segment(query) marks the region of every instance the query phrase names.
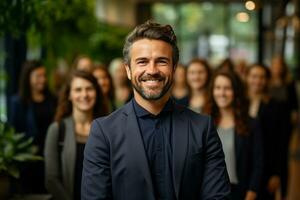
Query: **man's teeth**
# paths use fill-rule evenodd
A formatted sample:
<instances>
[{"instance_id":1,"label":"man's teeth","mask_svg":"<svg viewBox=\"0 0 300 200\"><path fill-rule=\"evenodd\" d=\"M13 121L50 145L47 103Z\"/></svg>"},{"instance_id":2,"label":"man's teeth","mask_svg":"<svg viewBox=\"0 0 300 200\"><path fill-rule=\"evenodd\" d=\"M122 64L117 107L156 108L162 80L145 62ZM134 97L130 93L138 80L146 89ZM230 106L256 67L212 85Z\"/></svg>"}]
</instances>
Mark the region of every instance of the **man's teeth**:
<instances>
[{"instance_id":1,"label":"man's teeth","mask_svg":"<svg viewBox=\"0 0 300 200\"><path fill-rule=\"evenodd\" d=\"M159 82L159 80L143 80L146 82Z\"/></svg>"}]
</instances>

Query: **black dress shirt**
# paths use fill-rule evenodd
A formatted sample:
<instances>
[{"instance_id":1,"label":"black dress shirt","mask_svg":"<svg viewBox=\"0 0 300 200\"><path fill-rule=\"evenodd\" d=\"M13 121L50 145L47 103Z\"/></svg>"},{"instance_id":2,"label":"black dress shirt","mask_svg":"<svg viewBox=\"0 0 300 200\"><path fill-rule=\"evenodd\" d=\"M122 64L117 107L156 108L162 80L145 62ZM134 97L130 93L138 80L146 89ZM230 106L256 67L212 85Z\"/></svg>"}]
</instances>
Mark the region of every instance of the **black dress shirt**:
<instances>
[{"instance_id":1,"label":"black dress shirt","mask_svg":"<svg viewBox=\"0 0 300 200\"><path fill-rule=\"evenodd\" d=\"M145 149L147 156L153 184L155 191L156 199L163 200L170 200L175 199L175 194L173 184L172 161L172 119L173 103L171 99L166 103L163 109L158 115L154 115L149 112L142 107L134 100L133 101L134 108L139 126Z\"/></svg>"}]
</instances>

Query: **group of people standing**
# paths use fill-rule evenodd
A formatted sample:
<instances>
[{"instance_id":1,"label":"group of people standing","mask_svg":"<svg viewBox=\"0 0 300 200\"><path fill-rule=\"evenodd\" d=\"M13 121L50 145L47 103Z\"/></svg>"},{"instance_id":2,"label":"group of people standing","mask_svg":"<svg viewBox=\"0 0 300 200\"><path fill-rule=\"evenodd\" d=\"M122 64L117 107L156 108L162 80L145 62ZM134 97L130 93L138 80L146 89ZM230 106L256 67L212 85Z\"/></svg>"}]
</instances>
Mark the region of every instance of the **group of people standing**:
<instances>
[{"instance_id":1,"label":"group of people standing","mask_svg":"<svg viewBox=\"0 0 300 200\"><path fill-rule=\"evenodd\" d=\"M275 198L276 192L281 191L282 197L286 197L287 191L288 167L289 143L292 131L296 127L298 107L295 85L290 76L287 66L281 57L274 57L270 67L260 64L253 64L241 71L237 71L233 63L228 58L214 70L209 66L206 60L197 58L192 60L186 67L178 66L175 76L173 91L173 97L179 104L183 104L196 112L209 114L214 118L223 147L227 168L231 182L233 191L241 187L250 191L255 191L255 197L258 193L260 199L266 200ZM239 180L238 188L236 186L237 180ZM241 196L234 199L243 199ZM240 194L237 191L232 194Z\"/></svg>"},{"instance_id":2,"label":"group of people standing","mask_svg":"<svg viewBox=\"0 0 300 200\"><path fill-rule=\"evenodd\" d=\"M17 132L24 132L27 137L33 137L33 144L38 147L38 155L44 157L44 162L39 162L27 163L21 167L21 176L19 180L14 180L12 193L35 194L42 194L51 193L54 199L80 199L81 171L82 171L83 151L89 132L92 120L99 117L109 114L130 100L132 96L132 91L121 59L114 60L111 65L111 73L106 66L98 64L93 64L92 60L87 56L79 56L75 61L70 73L64 77L64 82L59 89L58 95L54 95L50 92L47 79L46 68L40 61L34 60L29 60L24 63L19 84L19 93L12 97L10 103L9 123L14 127ZM110 73L114 74L113 79Z\"/></svg>"},{"instance_id":3,"label":"group of people standing","mask_svg":"<svg viewBox=\"0 0 300 200\"><path fill-rule=\"evenodd\" d=\"M286 197L287 179L288 145L293 126L297 119L297 102L294 85L289 76L287 68L282 58L276 57L269 68L259 63L249 66L246 70L237 72L231 61L227 60L213 71L205 59L194 58L187 66L178 65L175 70L173 87L169 88L172 92L172 99L177 103L189 108L195 112L211 115L217 130L223 149L231 187L232 199L240 200L244 199L249 200L259 199L264 200L274 200L276 192L281 189L282 196ZM34 142L39 148L38 154L44 157L44 162L30 163L23 167L19 184L19 192L28 193L50 193L55 200L80 199L84 153L84 149L90 132L92 121L97 118L108 115L132 99L133 92L127 77L130 72L130 65L126 70L121 59L114 60L108 68L100 64L94 64L88 56L82 56L75 60L73 69L66 79L57 97L50 93L47 84L46 67L38 61L29 61L25 63L20 82L19 93L12 98L9 118L9 122L14 126L17 132L25 132L28 137L34 137ZM142 110L136 102L132 104L135 110ZM140 126L143 120L138 118Z\"/></svg>"}]
</instances>

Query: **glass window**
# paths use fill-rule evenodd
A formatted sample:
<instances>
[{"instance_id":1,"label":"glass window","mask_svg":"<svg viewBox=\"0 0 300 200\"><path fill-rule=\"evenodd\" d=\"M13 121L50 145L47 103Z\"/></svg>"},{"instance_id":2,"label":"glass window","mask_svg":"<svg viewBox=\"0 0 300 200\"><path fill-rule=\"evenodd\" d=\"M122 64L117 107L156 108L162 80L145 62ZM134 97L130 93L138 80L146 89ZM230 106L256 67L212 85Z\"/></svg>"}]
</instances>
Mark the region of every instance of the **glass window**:
<instances>
[{"instance_id":1,"label":"glass window","mask_svg":"<svg viewBox=\"0 0 300 200\"><path fill-rule=\"evenodd\" d=\"M170 24L173 26L178 38L178 44L181 52L180 57L181 62L185 64L195 57L203 57L208 59L211 64L218 64L223 58L230 57L234 60L239 60L244 59L249 62L256 62L257 54L257 15L255 11L247 12L243 4L233 3L226 4L205 2L203 3L178 3L174 4L170 3L155 3L152 7L152 15L155 20L164 24ZM244 18L240 13L244 14Z\"/></svg>"}]
</instances>

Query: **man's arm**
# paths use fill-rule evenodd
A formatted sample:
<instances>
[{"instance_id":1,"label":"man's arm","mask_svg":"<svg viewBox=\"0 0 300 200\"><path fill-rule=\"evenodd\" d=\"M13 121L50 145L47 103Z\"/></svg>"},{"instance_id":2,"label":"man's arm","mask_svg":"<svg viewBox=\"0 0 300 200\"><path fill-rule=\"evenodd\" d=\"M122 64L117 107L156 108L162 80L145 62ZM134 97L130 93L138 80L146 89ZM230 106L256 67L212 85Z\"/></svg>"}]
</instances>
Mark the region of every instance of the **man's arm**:
<instances>
[{"instance_id":1,"label":"man's arm","mask_svg":"<svg viewBox=\"0 0 300 200\"><path fill-rule=\"evenodd\" d=\"M88 141L85 147L84 155L83 168L82 178L81 197L82 200L107 200L112 199L112 185L111 180L110 157L109 142L105 136L98 121L94 120L92 124Z\"/></svg>"},{"instance_id":2,"label":"man's arm","mask_svg":"<svg viewBox=\"0 0 300 200\"><path fill-rule=\"evenodd\" d=\"M201 200L223 200L230 199L230 184L228 175L225 162L224 155L220 139L211 119L211 117L209 117L208 127L205 140L205 159L203 176L203 180L201 188Z\"/></svg>"}]
</instances>

